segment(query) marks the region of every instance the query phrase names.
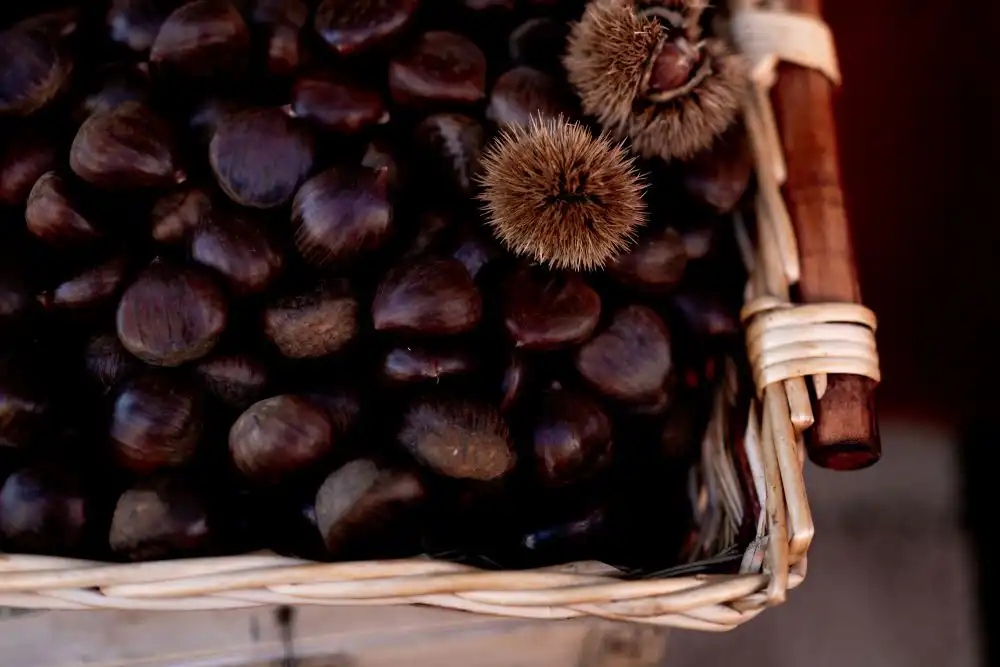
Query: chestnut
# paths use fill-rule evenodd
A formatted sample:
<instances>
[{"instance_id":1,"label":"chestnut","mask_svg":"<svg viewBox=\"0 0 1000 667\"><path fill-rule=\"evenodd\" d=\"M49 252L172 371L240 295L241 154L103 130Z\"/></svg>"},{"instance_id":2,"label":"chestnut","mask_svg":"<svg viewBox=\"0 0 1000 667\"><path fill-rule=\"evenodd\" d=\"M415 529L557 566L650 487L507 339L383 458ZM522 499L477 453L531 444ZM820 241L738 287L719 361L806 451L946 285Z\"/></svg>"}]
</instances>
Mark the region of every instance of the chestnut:
<instances>
[{"instance_id":1,"label":"chestnut","mask_svg":"<svg viewBox=\"0 0 1000 667\"><path fill-rule=\"evenodd\" d=\"M65 48L64 39L75 31L77 26L76 15L71 11L30 18L0 32L0 116L23 116L33 113L53 101L65 88L74 68L74 63L71 53Z\"/></svg>"},{"instance_id":2,"label":"chestnut","mask_svg":"<svg viewBox=\"0 0 1000 667\"><path fill-rule=\"evenodd\" d=\"M23 449L32 446L41 433L50 425L49 421L52 416L52 406L48 394L49 390L42 386L32 367L25 367L18 358L4 359L0 358L0 450L7 448Z\"/></svg>"},{"instance_id":3,"label":"chestnut","mask_svg":"<svg viewBox=\"0 0 1000 667\"><path fill-rule=\"evenodd\" d=\"M168 187L186 181L186 174L178 165L174 140L169 125L145 106L137 102L127 101L108 111L96 113L88 118L79 129L70 149L70 166L77 176L94 186L106 189L121 189L155 187Z\"/></svg>"},{"instance_id":4,"label":"chestnut","mask_svg":"<svg viewBox=\"0 0 1000 667\"><path fill-rule=\"evenodd\" d=\"M115 458L122 467L135 473L144 474L189 463L196 455L203 428L204 412L203 397L194 385L180 377L155 374L146 374L138 377L124 385L115 397L109 432Z\"/></svg>"},{"instance_id":5,"label":"chestnut","mask_svg":"<svg viewBox=\"0 0 1000 667\"><path fill-rule=\"evenodd\" d=\"M49 132L30 127L16 127L12 133L2 136L3 146L0 150L0 205L20 206L25 203L35 183L41 176L55 167L57 160L57 148Z\"/></svg>"},{"instance_id":6,"label":"chestnut","mask_svg":"<svg viewBox=\"0 0 1000 667\"><path fill-rule=\"evenodd\" d=\"M266 307L263 316L263 328L266 335L284 356L294 359L304 359L328 356L339 351L358 335L358 303L345 281L334 281L318 285L310 290L279 298Z\"/></svg>"},{"instance_id":7,"label":"chestnut","mask_svg":"<svg viewBox=\"0 0 1000 667\"><path fill-rule=\"evenodd\" d=\"M78 184L53 172L49 172L42 175L35 183L28 196L25 212L25 219L28 231L45 242L64 247L92 241L104 235L102 229L92 221L82 207L82 193Z\"/></svg>"},{"instance_id":8,"label":"chestnut","mask_svg":"<svg viewBox=\"0 0 1000 667\"><path fill-rule=\"evenodd\" d=\"M525 21L511 32L508 38L508 55L514 63L525 65L545 71L559 70L569 31L569 23L547 17L534 17Z\"/></svg>"},{"instance_id":9,"label":"chestnut","mask_svg":"<svg viewBox=\"0 0 1000 667\"><path fill-rule=\"evenodd\" d=\"M226 0L195 0L181 5L169 15L160 28L150 50L149 60L157 74L201 79L233 77L244 74L249 64L250 50L250 33L240 13Z\"/></svg>"},{"instance_id":10,"label":"chestnut","mask_svg":"<svg viewBox=\"0 0 1000 667\"><path fill-rule=\"evenodd\" d=\"M116 294L124 278L127 266L123 255L115 255L109 259L66 280L50 291L42 293L39 297L39 301L47 310L70 310L92 308L108 301Z\"/></svg>"},{"instance_id":11,"label":"chestnut","mask_svg":"<svg viewBox=\"0 0 1000 667\"><path fill-rule=\"evenodd\" d=\"M502 376L500 390L501 398L499 407L500 411L505 413L512 409L519 401L527 384L527 366L522 356L511 353Z\"/></svg>"},{"instance_id":12,"label":"chestnut","mask_svg":"<svg viewBox=\"0 0 1000 667\"><path fill-rule=\"evenodd\" d=\"M648 307L633 305L615 311L609 326L579 349L576 356L576 366L583 378L602 394L628 402L646 403L661 391L672 369L672 358L669 332L660 317Z\"/></svg>"},{"instance_id":13,"label":"chestnut","mask_svg":"<svg viewBox=\"0 0 1000 667\"><path fill-rule=\"evenodd\" d=\"M140 364L124 347L114 332L97 334L89 338L86 344L84 352L84 364L87 375L98 384L102 390L108 391L114 388L124 379L136 371Z\"/></svg>"},{"instance_id":14,"label":"chestnut","mask_svg":"<svg viewBox=\"0 0 1000 667\"><path fill-rule=\"evenodd\" d=\"M481 169L480 158L486 144L486 133L479 122L465 115L453 113L440 113L429 116L416 127L414 133L414 144L422 167L426 167L428 180L436 185L446 184L452 192L465 196L473 194Z\"/></svg>"},{"instance_id":15,"label":"chestnut","mask_svg":"<svg viewBox=\"0 0 1000 667\"><path fill-rule=\"evenodd\" d=\"M79 103L75 112L76 119L82 122L95 113L105 113L111 111L121 104L130 101L146 105L150 102L150 89L148 72L144 64L138 65L130 63L114 63L105 67L99 72L97 84Z\"/></svg>"},{"instance_id":16,"label":"chestnut","mask_svg":"<svg viewBox=\"0 0 1000 667\"><path fill-rule=\"evenodd\" d=\"M78 478L65 471L35 467L17 470L7 477L0 490L0 542L7 553L32 553L62 556L80 554L86 548L95 516L95 506Z\"/></svg>"},{"instance_id":17,"label":"chestnut","mask_svg":"<svg viewBox=\"0 0 1000 667\"><path fill-rule=\"evenodd\" d=\"M713 211L719 213L728 213L736 207L747 190L753 174L753 160L745 131L740 127L736 127L717 139L712 147L700 153L684 164L682 182L685 189L694 199Z\"/></svg>"},{"instance_id":18,"label":"chestnut","mask_svg":"<svg viewBox=\"0 0 1000 667\"><path fill-rule=\"evenodd\" d=\"M213 209L211 198L202 188L186 187L180 190L157 199L152 208L152 218L151 235L157 241L163 243L180 243L186 240L191 233L207 220Z\"/></svg>"},{"instance_id":19,"label":"chestnut","mask_svg":"<svg viewBox=\"0 0 1000 667\"><path fill-rule=\"evenodd\" d=\"M469 104L477 102L485 96L486 72L486 60L481 50L466 38L458 34L444 31L432 31L424 34L407 50L392 59L389 66L389 87L392 98L398 104L418 107L436 104Z\"/></svg>"},{"instance_id":20,"label":"chestnut","mask_svg":"<svg viewBox=\"0 0 1000 667\"><path fill-rule=\"evenodd\" d=\"M298 78L293 86L291 109L294 116L311 122L327 130L344 134L354 134L369 126L387 122L389 117L382 96L377 90L346 81L342 81L326 75L311 75Z\"/></svg>"},{"instance_id":21,"label":"chestnut","mask_svg":"<svg viewBox=\"0 0 1000 667\"><path fill-rule=\"evenodd\" d=\"M384 2L376 0L323 0L317 8L314 23L315 30L331 49L337 54L344 55L367 50L387 41L402 31L410 21L419 4L419 0L397 0L393 2Z\"/></svg>"},{"instance_id":22,"label":"chestnut","mask_svg":"<svg viewBox=\"0 0 1000 667\"><path fill-rule=\"evenodd\" d=\"M338 438L345 435L355 427L359 421L361 413L361 399L358 393L354 390L341 387L327 387L323 388L315 388L303 396L315 405L325 411L330 421L333 437Z\"/></svg>"},{"instance_id":23,"label":"chestnut","mask_svg":"<svg viewBox=\"0 0 1000 667\"><path fill-rule=\"evenodd\" d=\"M382 367L382 375L389 380L402 383L430 380L437 382L450 376L467 374L474 370L476 363L475 357L464 350L444 348L440 349L410 344L394 348L388 351L384 357Z\"/></svg>"},{"instance_id":24,"label":"chestnut","mask_svg":"<svg viewBox=\"0 0 1000 667\"><path fill-rule=\"evenodd\" d=\"M270 286L282 270L284 260L279 248L267 233L244 217L217 214L194 230L191 238L190 253L193 260L218 272L236 295L241 295L260 292Z\"/></svg>"},{"instance_id":25,"label":"chestnut","mask_svg":"<svg viewBox=\"0 0 1000 667\"><path fill-rule=\"evenodd\" d=\"M210 393L228 406L243 409L247 408L262 396L268 381L268 372L266 366L258 360L250 356L237 354L218 354L199 361L195 369Z\"/></svg>"},{"instance_id":26,"label":"chestnut","mask_svg":"<svg viewBox=\"0 0 1000 667\"><path fill-rule=\"evenodd\" d=\"M320 487L316 495L315 508L317 527L330 555L342 557L346 554L363 554L373 547L379 547L380 552L386 550L385 542L400 544L400 533L413 533L412 522L415 512L425 500L427 492L419 476L413 472L385 467L370 459L358 459L347 463L331 473Z\"/></svg>"},{"instance_id":27,"label":"chestnut","mask_svg":"<svg viewBox=\"0 0 1000 667\"><path fill-rule=\"evenodd\" d=\"M223 293L213 280L198 269L182 267L156 260L125 291L119 303L116 319L118 336L125 348L148 364L160 366L176 366L205 356L212 350L226 326L228 310Z\"/></svg>"},{"instance_id":28,"label":"chestnut","mask_svg":"<svg viewBox=\"0 0 1000 667\"><path fill-rule=\"evenodd\" d=\"M453 259L430 259L402 266L392 270L381 282L372 305L372 315L375 329L379 331L394 331L406 333L451 334L468 331L476 326L482 316L482 299L465 266Z\"/></svg>"},{"instance_id":29,"label":"chestnut","mask_svg":"<svg viewBox=\"0 0 1000 667\"><path fill-rule=\"evenodd\" d=\"M180 479L172 477L160 477L145 481L125 491L119 498L115 507L109 531L109 546L115 554L132 561L141 561L200 556L210 552L214 545L213 523L206 500L202 494Z\"/></svg>"},{"instance_id":30,"label":"chestnut","mask_svg":"<svg viewBox=\"0 0 1000 667\"><path fill-rule=\"evenodd\" d=\"M381 246L391 232L392 206L388 198L388 173L385 168L371 169L364 167L334 167L308 180L295 195L292 211L296 245L303 257L314 264L342 263Z\"/></svg>"},{"instance_id":31,"label":"chestnut","mask_svg":"<svg viewBox=\"0 0 1000 667\"><path fill-rule=\"evenodd\" d=\"M425 401L416 403L407 411L398 440L418 461L439 474L454 478L486 481L501 478L513 469L516 463L516 456L507 426L500 414L488 405L461 401Z\"/></svg>"},{"instance_id":32,"label":"chestnut","mask_svg":"<svg viewBox=\"0 0 1000 667\"><path fill-rule=\"evenodd\" d=\"M553 77L536 69L521 66L507 71L498 78L490 94L486 117L501 126L511 124L528 126L533 117L550 118L569 117L571 112L564 93Z\"/></svg>"},{"instance_id":33,"label":"chestnut","mask_svg":"<svg viewBox=\"0 0 1000 667\"><path fill-rule=\"evenodd\" d=\"M300 473L324 459L334 448L333 426L327 412L305 397L293 395L280 395L260 401L250 406L233 424L229 433L229 449L234 465L248 479L259 484L272 484L284 481L296 473Z\"/></svg>"},{"instance_id":34,"label":"chestnut","mask_svg":"<svg viewBox=\"0 0 1000 667\"><path fill-rule=\"evenodd\" d=\"M583 279L578 273L554 274L546 270L523 266L505 283L504 298L504 323L516 346L521 348L542 350L574 345L588 339L597 326L601 311L601 301L599 295Z\"/></svg>"},{"instance_id":35,"label":"chestnut","mask_svg":"<svg viewBox=\"0 0 1000 667\"><path fill-rule=\"evenodd\" d=\"M111 5L106 15L106 22L111 40L127 47L131 50L140 53L149 51L163 24L172 11L182 4L183 0L112 0Z\"/></svg>"},{"instance_id":36,"label":"chestnut","mask_svg":"<svg viewBox=\"0 0 1000 667\"><path fill-rule=\"evenodd\" d=\"M222 116L219 120L209 146L209 158L212 170L222 190L236 203L246 207L265 209L281 206L288 202L312 170L315 156L315 139L309 131L276 107L248 110Z\"/></svg>"},{"instance_id":37,"label":"chestnut","mask_svg":"<svg viewBox=\"0 0 1000 667\"><path fill-rule=\"evenodd\" d=\"M688 259L684 238L675 229L667 228L660 232L642 237L637 244L627 251L615 257L608 267L610 274L622 284L656 292L669 290L676 286L683 278Z\"/></svg>"},{"instance_id":38,"label":"chestnut","mask_svg":"<svg viewBox=\"0 0 1000 667\"><path fill-rule=\"evenodd\" d=\"M535 473L543 484L549 486L564 486L580 482L593 477L608 467L611 461L612 449L612 428L611 421L596 401L581 393L563 389L548 391L543 400L541 411L533 429L533 449Z\"/></svg>"}]
</instances>

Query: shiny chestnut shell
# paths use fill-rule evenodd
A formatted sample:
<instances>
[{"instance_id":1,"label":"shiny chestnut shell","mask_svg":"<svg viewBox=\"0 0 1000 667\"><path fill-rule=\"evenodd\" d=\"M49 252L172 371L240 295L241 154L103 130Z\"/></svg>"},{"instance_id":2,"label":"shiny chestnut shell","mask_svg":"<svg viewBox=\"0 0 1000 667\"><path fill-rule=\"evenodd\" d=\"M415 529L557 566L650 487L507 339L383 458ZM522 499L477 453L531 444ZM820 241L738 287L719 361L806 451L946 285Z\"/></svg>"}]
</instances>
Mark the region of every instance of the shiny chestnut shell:
<instances>
[{"instance_id":1,"label":"shiny chestnut shell","mask_svg":"<svg viewBox=\"0 0 1000 667\"><path fill-rule=\"evenodd\" d=\"M226 327L228 310L224 295L216 283L201 270L155 261L125 291L119 303L116 319L118 335L125 348L148 364L160 366L175 366L204 356L210 352Z\"/></svg>"},{"instance_id":2,"label":"shiny chestnut shell","mask_svg":"<svg viewBox=\"0 0 1000 667\"><path fill-rule=\"evenodd\" d=\"M55 172L48 172L39 177L28 195L25 212L25 219L28 231L36 237L52 245L66 247L75 246L93 241L103 236L103 231L82 206L80 187L69 178L61 176Z\"/></svg>"},{"instance_id":3,"label":"shiny chestnut shell","mask_svg":"<svg viewBox=\"0 0 1000 667\"><path fill-rule=\"evenodd\" d=\"M388 40L403 30L410 21L419 4L418 0L399 0L395 2L386 2L382 0L323 0L317 8L314 21L315 30L332 50L341 55L345 55L370 49Z\"/></svg>"},{"instance_id":4,"label":"shiny chestnut shell","mask_svg":"<svg viewBox=\"0 0 1000 667\"><path fill-rule=\"evenodd\" d=\"M261 292L272 284L283 268L284 260L280 250L267 232L246 217L216 214L210 221L204 222L196 228L191 237L190 254L194 261L214 270L220 274L235 294L241 295Z\"/></svg>"},{"instance_id":5,"label":"shiny chestnut shell","mask_svg":"<svg viewBox=\"0 0 1000 667\"><path fill-rule=\"evenodd\" d=\"M33 467L14 471L0 486L0 543L8 553L35 553L62 556L79 554L87 545L96 509L92 499L79 479L69 472L47 467Z\"/></svg>"},{"instance_id":6,"label":"shiny chestnut shell","mask_svg":"<svg viewBox=\"0 0 1000 667\"><path fill-rule=\"evenodd\" d=\"M616 311L608 327L580 348L576 356L576 366L581 375L597 390L608 396L630 402L647 403L660 394L672 369L672 356L669 332L660 317L648 307L632 305Z\"/></svg>"},{"instance_id":7,"label":"shiny chestnut shell","mask_svg":"<svg viewBox=\"0 0 1000 667\"><path fill-rule=\"evenodd\" d=\"M236 468L248 479L261 484L277 483L316 464L328 455L334 447L333 427L328 413L305 397L290 395L280 395L260 401L249 407L233 424L229 433L229 451Z\"/></svg>"},{"instance_id":8,"label":"shiny chestnut shell","mask_svg":"<svg viewBox=\"0 0 1000 667\"><path fill-rule=\"evenodd\" d=\"M285 205L312 171L315 154L314 137L303 125L290 118L277 107L248 110L224 116L219 120L209 146L209 160L217 181L224 192L236 203L246 207L265 209Z\"/></svg>"},{"instance_id":9,"label":"shiny chestnut shell","mask_svg":"<svg viewBox=\"0 0 1000 667\"><path fill-rule=\"evenodd\" d=\"M420 477L412 471L387 467L369 459L358 459L347 463L331 473L319 488L315 501L316 523L328 552L334 555L363 552L367 548L388 548L385 542L398 543L399 532L414 533L406 525L427 496L427 491Z\"/></svg>"},{"instance_id":10,"label":"shiny chestnut shell","mask_svg":"<svg viewBox=\"0 0 1000 667\"><path fill-rule=\"evenodd\" d=\"M419 107L434 104L471 104L485 97L486 73L486 59L478 47L462 35L444 31L430 31L420 36L412 46L392 59L389 66L389 87L393 100L399 104Z\"/></svg>"},{"instance_id":11,"label":"shiny chestnut shell","mask_svg":"<svg viewBox=\"0 0 1000 667\"><path fill-rule=\"evenodd\" d=\"M581 343L590 337L598 323L601 311L600 295L579 275L574 273L557 274L531 267L523 267L504 283L504 323L509 334L517 347L540 350L553 349Z\"/></svg>"},{"instance_id":12,"label":"shiny chestnut shell","mask_svg":"<svg viewBox=\"0 0 1000 667\"><path fill-rule=\"evenodd\" d=\"M162 469L178 467L190 462L196 455L203 428L204 413L203 396L193 384L183 378L154 374L146 374L134 379L122 387L115 399L110 424L109 435L116 460L121 466L136 473L146 474Z\"/></svg>"},{"instance_id":13,"label":"shiny chestnut shell","mask_svg":"<svg viewBox=\"0 0 1000 667\"><path fill-rule=\"evenodd\" d=\"M119 498L115 507L109 533L109 545L116 554L133 561L159 560L204 555L214 547L213 524L208 505L203 495L179 477L159 477L144 481L125 491Z\"/></svg>"},{"instance_id":14,"label":"shiny chestnut shell","mask_svg":"<svg viewBox=\"0 0 1000 667\"><path fill-rule=\"evenodd\" d=\"M292 217L295 228L295 243L303 257L314 264L321 265L349 261L364 253L379 248L390 235L393 209L388 197L388 173L386 169L334 167L312 178L301 187L293 200Z\"/></svg>"},{"instance_id":15,"label":"shiny chestnut shell","mask_svg":"<svg viewBox=\"0 0 1000 667\"><path fill-rule=\"evenodd\" d=\"M88 118L80 127L70 149L70 168L83 180L100 188L116 190L151 187L170 187L187 179L177 160L173 135L167 122L140 103L128 101L109 111L96 113Z\"/></svg>"},{"instance_id":16,"label":"shiny chestnut shell","mask_svg":"<svg viewBox=\"0 0 1000 667\"><path fill-rule=\"evenodd\" d=\"M379 331L394 331L406 333L447 334L460 333L474 328L482 316L482 299L469 273L459 261L450 259L431 259L398 267L390 272L380 284L372 306L374 328Z\"/></svg>"},{"instance_id":17,"label":"shiny chestnut shell","mask_svg":"<svg viewBox=\"0 0 1000 667\"><path fill-rule=\"evenodd\" d=\"M63 38L76 30L76 19L72 12L30 18L0 32L0 116L23 116L37 111L51 102L60 94L66 85L74 68L73 58L63 43Z\"/></svg>"},{"instance_id":18,"label":"shiny chestnut shell","mask_svg":"<svg viewBox=\"0 0 1000 667\"><path fill-rule=\"evenodd\" d=\"M369 126L386 122L388 117L383 98L377 90L345 80L341 81L327 75L311 75L298 78L293 86L291 109L295 117L309 121L327 130L344 134L354 134Z\"/></svg>"},{"instance_id":19,"label":"shiny chestnut shell","mask_svg":"<svg viewBox=\"0 0 1000 667\"><path fill-rule=\"evenodd\" d=\"M536 474L543 484L550 486L565 486L589 479L608 467L611 461L612 445L612 428L611 421L598 403L584 394L567 390L554 390L547 393L543 400L541 412L535 423L532 439Z\"/></svg>"},{"instance_id":20,"label":"shiny chestnut shell","mask_svg":"<svg viewBox=\"0 0 1000 667\"><path fill-rule=\"evenodd\" d=\"M157 74L198 78L218 78L242 75L248 67L250 54L250 33L240 13L227 0L195 0L181 5L169 15L162 25L151 48L149 59Z\"/></svg>"}]
</instances>

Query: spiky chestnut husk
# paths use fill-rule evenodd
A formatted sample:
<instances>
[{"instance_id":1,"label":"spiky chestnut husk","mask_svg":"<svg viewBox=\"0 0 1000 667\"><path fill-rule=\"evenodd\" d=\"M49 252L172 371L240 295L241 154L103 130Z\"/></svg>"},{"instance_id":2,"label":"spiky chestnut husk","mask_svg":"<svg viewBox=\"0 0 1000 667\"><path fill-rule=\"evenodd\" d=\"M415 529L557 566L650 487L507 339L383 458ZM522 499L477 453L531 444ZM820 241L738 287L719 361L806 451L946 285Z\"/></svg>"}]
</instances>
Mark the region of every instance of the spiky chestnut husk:
<instances>
[{"instance_id":1,"label":"spiky chestnut husk","mask_svg":"<svg viewBox=\"0 0 1000 667\"><path fill-rule=\"evenodd\" d=\"M579 270L599 268L630 245L637 228L646 222L642 198L643 184L624 148L604 136L596 138L583 126L560 119L533 119L528 127L511 126L504 131L483 157L484 175L481 180L484 190L482 196L494 234L512 251L558 268Z\"/></svg>"},{"instance_id":2,"label":"spiky chestnut husk","mask_svg":"<svg viewBox=\"0 0 1000 667\"><path fill-rule=\"evenodd\" d=\"M597 117L604 128L616 139L631 139L633 150L645 158L686 159L706 148L737 119L749 71L742 56L730 52L724 41L712 38L691 45L679 29L671 30L654 17L637 14L631 3L620 0L597 0L589 4L581 20L572 27L564 60L569 81L580 95L583 112ZM684 76L682 81L671 80L679 71L655 71L664 64L663 57L679 58L676 51L686 52L692 49L699 51L697 60L679 63L690 67L690 76Z\"/></svg>"}]
</instances>

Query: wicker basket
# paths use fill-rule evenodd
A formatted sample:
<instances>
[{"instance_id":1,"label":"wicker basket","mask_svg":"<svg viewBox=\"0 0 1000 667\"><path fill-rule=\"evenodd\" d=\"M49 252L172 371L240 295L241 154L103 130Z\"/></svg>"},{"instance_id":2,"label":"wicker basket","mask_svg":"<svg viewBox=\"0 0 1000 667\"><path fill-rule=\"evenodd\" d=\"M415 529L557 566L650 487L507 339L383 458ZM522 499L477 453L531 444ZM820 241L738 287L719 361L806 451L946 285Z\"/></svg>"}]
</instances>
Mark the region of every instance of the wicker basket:
<instances>
[{"instance_id":1,"label":"wicker basket","mask_svg":"<svg viewBox=\"0 0 1000 667\"><path fill-rule=\"evenodd\" d=\"M757 168L757 240L753 243L739 217L734 221L750 276L743 315L756 396L746 413L737 408L739 361L728 363L703 442L701 463L692 474L694 505L700 530L694 556L704 560L737 553L740 526L755 525L756 533L735 574L691 574L682 567L645 580L626 579L615 568L593 561L528 571L482 571L470 566L425 558L345 563L316 563L268 554L129 564L110 564L31 555L0 554L0 606L46 609L207 610L270 605L426 605L478 613L537 619L565 619L583 616L712 631L730 630L785 599L787 591L803 583L813 526L803 480L803 432L813 424L807 380L822 397L827 373L851 373L879 380L872 313L855 304L790 305L789 288L799 276L795 234L779 188L785 174L782 152L767 93L777 57L820 70L835 81L837 74L829 33L821 21L761 10L759 1L733 0L735 38L751 60L755 74L744 108Z\"/></svg>"}]
</instances>

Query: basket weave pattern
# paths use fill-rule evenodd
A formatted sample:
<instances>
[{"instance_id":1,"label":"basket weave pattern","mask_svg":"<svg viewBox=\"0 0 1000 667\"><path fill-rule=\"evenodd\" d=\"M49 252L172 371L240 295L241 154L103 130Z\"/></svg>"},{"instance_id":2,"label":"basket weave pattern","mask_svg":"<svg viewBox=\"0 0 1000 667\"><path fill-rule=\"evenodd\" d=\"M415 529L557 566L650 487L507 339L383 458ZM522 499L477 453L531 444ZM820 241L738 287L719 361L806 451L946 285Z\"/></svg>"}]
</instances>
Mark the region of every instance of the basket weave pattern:
<instances>
[{"instance_id":1,"label":"basket weave pattern","mask_svg":"<svg viewBox=\"0 0 1000 667\"><path fill-rule=\"evenodd\" d=\"M783 157L766 91L776 58L785 58L837 76L831 43L821 44L819 56L792 38L788 50L765 48L740 38L740 25L752 24L755 40L769 19L747 0L734 0L736 39L751 59L755 74L743 105L758 175L756 242L752 242L738 217L735 226L751 276L743 315L757 395L746 416L734 421L737 389L735 364L729 364L703 443L694 509L701 529L695 557L709 558L734 549L745 515L761 508L756 519L756 537L744 554L738 574L699 574L626 581L615 568L592 561L530 571L482 571L470 566L426 558L348 563L316 563L268 554L130 564L112 564L37 556L0 554L0 606L54 609L209 610L276 604L355 605L417 604L522 618L563 619L585 616L711 631L730 630L785 599L786 591L803 582L813 527L802 476L802 434L813 422L806 380L810 376L818 394L823 395L824 373L853 373L879 380L873 315L864 307L839 304L796 306L789 303L789 286L798 280L798 260L794 233L781 199L780 184L784 177ZM825 35L822 23L803 21L776 14L771 17L779 29L808 36ZM730 443L742 448L752 479L743 485Z\"/></svg>"}]
</instances>

